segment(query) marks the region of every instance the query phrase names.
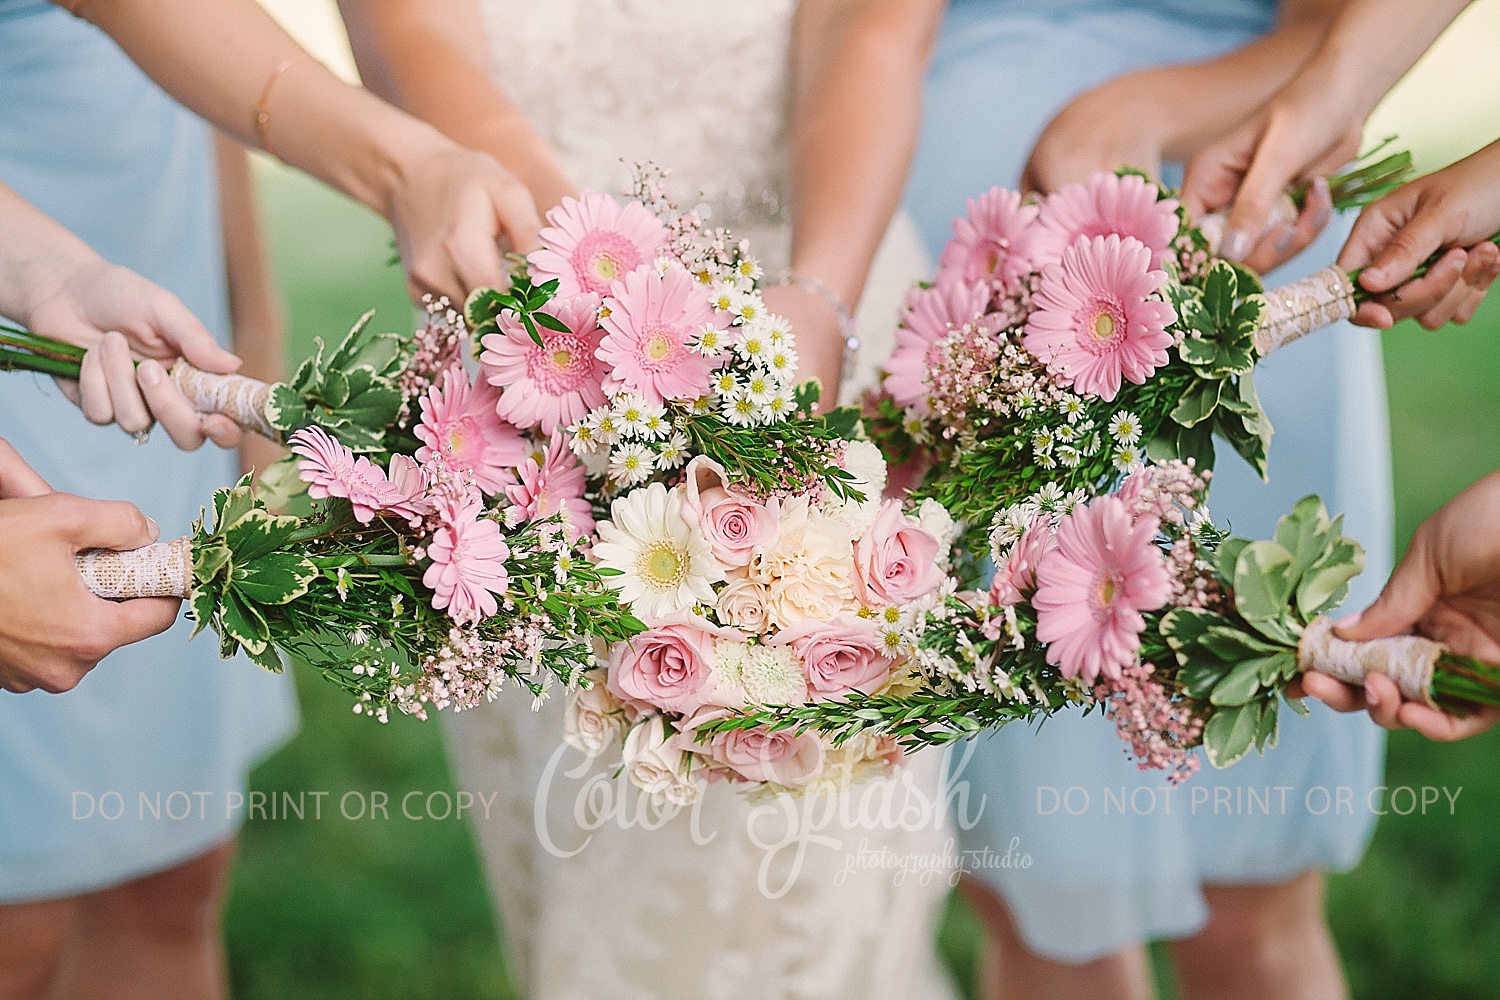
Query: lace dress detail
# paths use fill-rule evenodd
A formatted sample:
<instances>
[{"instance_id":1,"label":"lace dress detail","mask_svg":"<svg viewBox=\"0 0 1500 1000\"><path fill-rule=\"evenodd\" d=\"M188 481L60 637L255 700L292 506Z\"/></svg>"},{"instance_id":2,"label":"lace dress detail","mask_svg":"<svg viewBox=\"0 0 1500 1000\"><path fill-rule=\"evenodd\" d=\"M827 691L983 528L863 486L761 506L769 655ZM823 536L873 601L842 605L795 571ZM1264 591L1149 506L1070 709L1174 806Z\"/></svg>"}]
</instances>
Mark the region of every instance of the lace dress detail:
<instances>
[{"instance_id":1,"label":"lace dress detail","mask_svg":"<svg viewBox=\"0 0 1500 1000\"><path fill-rule=\"evenodd\" d=\"M861 785L837 800L800 801L794 818L782 804L751 802L725 784L708 787L699 807L661 822L606 758L591 763L561 745L563 698L556 695L534 713L521 693L509 691L490 705L450 718L445 729L460 786L475 793L474 824L519 989L532 1000L805 998L809 1000L935 1000L954 996L936 955L935 934L950 875L933 861L951 852L954 837L943 814L940 753L921 754L893 779ZM493 73L582 186L618 191L638 159L672 170L669 181L681 205L706 204L712 222L744 236L773 278L787 268L790 240L788 211L791 0L480 0L492 39ZM858 313L867 349L847 391L872 382L874 367L888 355L897 303L929 266L913 226L898 218L881 249ZM806 823L806 846L767 851L787 836ZM881 851L889 864L918 865L906 874L870 862ZM857 854L865 865L845 871Z\"/></svg>"}]
</instances>

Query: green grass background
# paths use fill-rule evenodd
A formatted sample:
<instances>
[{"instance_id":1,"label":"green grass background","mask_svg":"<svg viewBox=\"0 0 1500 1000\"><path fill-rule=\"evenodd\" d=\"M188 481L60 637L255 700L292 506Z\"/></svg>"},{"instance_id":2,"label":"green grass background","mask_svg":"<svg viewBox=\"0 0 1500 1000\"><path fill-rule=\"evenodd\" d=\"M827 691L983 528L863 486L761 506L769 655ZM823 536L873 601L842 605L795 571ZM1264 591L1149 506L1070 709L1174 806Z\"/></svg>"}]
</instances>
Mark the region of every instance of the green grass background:
<instances>
[{"instance_id":1,"label":"green grass background","mask_svg":"<svg viewBox=\"0 0 1500 1000\"><path fill-rule=\"evenodd\" d=\"M407 791L453 790L438 727L402 718L382 727L350 713L348 699L303 673L298 676L304 721L300 736L254 772L253 787L269 791L330 790L321 821L254 821L244 831L225 924L235 995L246 1000L348 1000L511 997L473 842L463 822L400 819L399 798ZM1360 868L1330 880L1329 914L1356 998L1490 998L1500 993L1500 780L1495 765L1500 746L1499 730L1461 745L1433 745L1407 733L1392 736L1388 758L1389 784L1463 786L1457 815L1386 816ZM1492 296L1471 325L1429 333L1409 324L1385 335L1396 475L1398 543L1403 546L1416 524L1469 482L1500 464L1500 296ZM299 175L268 166L260 171L262 199L290 324L289 357L304 357L314 335L336 336L367 308L376 307L379 326L400 330L411 318L399 271L387 265L390 233L378 218ZM972 917L955 901L943 928L941 947L966 989L975 964L978 936ZM344 820L339 813L339 795L376 790L390 794L392 819ZM1471 121L1465 135L1444 132L1419 153L1430 166L1477 146L1487 124ZM1401 126L1401 115L1387 111L1375 128Z\"/></svg>"}]
</instances>

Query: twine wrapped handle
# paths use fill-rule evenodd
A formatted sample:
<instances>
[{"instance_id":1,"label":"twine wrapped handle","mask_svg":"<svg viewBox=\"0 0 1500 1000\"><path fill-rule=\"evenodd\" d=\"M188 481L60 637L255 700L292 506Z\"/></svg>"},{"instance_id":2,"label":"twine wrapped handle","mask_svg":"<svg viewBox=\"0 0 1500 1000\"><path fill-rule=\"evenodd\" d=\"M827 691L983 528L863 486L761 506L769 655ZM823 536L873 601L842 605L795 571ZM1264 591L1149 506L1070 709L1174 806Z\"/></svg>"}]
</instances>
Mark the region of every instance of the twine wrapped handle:
<instances>
[{"instance_id":1,"label":"twine wrapped handle","mask_svg":"<svg viewBox=\"0 0 1500 1000\"><path fill-rule=\"evenodd\" d=\"M225 415L241 427L274 441L281 442L280 434L267 420L265 412L271 389L270 384L238 374L216 374L201 371L179 358L168 374L199 413Z\"/></svg>"},{"instance_id":2,"label":"twine wrapped handle","mask_svg":"<svg viewBox=\"0 0 1500 1000\"><path fill-rule=\"evenodd\" d=\"M128 551L93 549L81 552L74 558L79 571L90 591L101 598L112 600L124 600L145 597L188 597L193 583L193 563L190 537L183 537L167 542L163 542Z\"/></svg>"},{"instance_id":3,"label":"twine wrapped handle","mask_svg":"<svg viewBox=\"0 0 1500 1000\"><path fill-rule=\"evenodd\" d=\"M1363 687L1365 679L1370 673L1382 673L1395 681L1404 698L1436 707L1431 691L1436 662L1448 651L1443 644L1415 635L1394 637L1366 642L1356 642L1340 639L1333 632L1334 622L1325 616L1319 616L1306 627L1298 646L1299 666L1304 670L1318 670L1354 686Z\"/></svg>"},{"instance_id":4,"label":"twine wrapped handle","mask_svg":"<svg viewBox=\"0 0 1500 1000\"><path fill-rule=\"evenodd\" d=\"M1354 286L1348 274L1335 264L1288 285L1266 291L1267 309L1253 340L1259 357L1264 357L1283 346L1316 330L1353 317L1357 307Z\"/></svg>"}]
</instances>

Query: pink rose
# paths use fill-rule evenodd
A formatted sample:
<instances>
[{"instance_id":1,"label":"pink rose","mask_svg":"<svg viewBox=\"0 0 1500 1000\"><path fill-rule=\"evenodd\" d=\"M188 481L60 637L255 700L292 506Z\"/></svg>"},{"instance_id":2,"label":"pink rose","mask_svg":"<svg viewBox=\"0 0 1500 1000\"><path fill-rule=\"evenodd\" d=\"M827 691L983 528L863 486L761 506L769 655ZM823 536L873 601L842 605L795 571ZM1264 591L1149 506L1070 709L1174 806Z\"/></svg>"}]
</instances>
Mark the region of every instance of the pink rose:
<instances>
[{"instance_id":1,"label":"pink rose","mask_svg":"<svg viewBox=\"0 0 1500 1000\"><path fill-rule=\"evenodd\" d=\"M859 598L869 604L905 604L931 593L942 583L943 574L937 563L939 542L933 535L920 527L917 520L904 514L899 500L888 500L882 506L874 521L854 545Z\"/></svg>"},{"instance_id":2,"label":"pink rose","mask_svg":"<svg viewBox=\"0 0 1500 1000\"><path fill-rule=\"evenodd\" d=\"M990 587L990 596L994 604L1004 607L1018 605L1036 586L1036 570L1042 559L1053 546L1055 533L1044 517L1034 520L998 566Z\"/></svg>"},{"instance_id":3,"label":"pink rose","mask_svg":"<svg viewBox=\"0 0 1500 1000\"><path fill-rule=\"evenodd\" d=\"M801 661L808 688L808 696L812 701L831 700L856 689L867 694L875 693L890 677L892 661L883 649L880 632L872 622L850 615L844 615L832 622L801 621L779 632L772 643L789 645Z\"/></svg>"},{"instance_id":4,"label":"pink rose","mask_svg":"<svg viewBox=\"0 0 1500 1000\"><path fill-rule=\"evenodd\" d=\"M811 732L798 735L786 730L773 732L764 728L715 733L708 742L708 753L716 763L728 769L744 781L770 782L786 788L795 788L805 784L820 772L823 760L823 745Z\"/></svg>"},{"instance_id":5,"label":"pink rose","mask_svg":"<svg viewBox=\"0 0 1500 1000\"><path fill-rule=\"evenodd\" d=\"M725 472L719 464L703 455L691 460L686 470L684 516L709 542L717 562L725 570L743 567L749 563L755 551L769 546L776 538L777 518L773 511L729 486Z\"/></svg>"},{"instance_id":6,"label":"pink rose","mask_svg":"<svg viewBox=\"0 0 1500 1000\"><path fill-rule=\"evenodd\" d=\"M699 707L712 690L711 680L715 639L720 637L744 640L735 630L715 627L700 617L680 612L666 618L656 626L626 642L616 644L611 651L606 684L608 690L622 700L667 711L690 712Z\"/></svg>"}]
</instances>

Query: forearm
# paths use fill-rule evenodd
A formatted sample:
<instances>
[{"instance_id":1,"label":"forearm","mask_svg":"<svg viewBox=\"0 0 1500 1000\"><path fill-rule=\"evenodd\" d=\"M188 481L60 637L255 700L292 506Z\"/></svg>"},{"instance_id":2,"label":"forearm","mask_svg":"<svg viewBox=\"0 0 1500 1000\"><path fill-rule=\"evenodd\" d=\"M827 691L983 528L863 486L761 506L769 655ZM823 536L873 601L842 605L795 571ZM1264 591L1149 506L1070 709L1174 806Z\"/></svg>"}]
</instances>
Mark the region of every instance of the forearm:
<instances>
[{"instance_id":1,"label":"forearm","mask_svg":"<svg viewBox=\"0 0 1500 1000\"><path fill-rule=\"evenodd\" d=\"M6 235L0 242L0 315L30 327L33 306L54 293L80 266L97 260L97 254L75 235L36 208L4 184L0 182L0 232Z\"/></svg>"},{"instance_id":2,"label":"forearm","mask_svg":"<svg viewBox=\"0 0 1500 1000\"><path fill-rule=\"evenodd\" d=\"M488 49L483 22L475 0L340 0L340 6L363 81L370 89L403 110L427 122L461 145L490 154L525 183L542 211L558 203L563 196L577 192L552 150L494 81L488 69Z\"/></svg>"},{"instance_id":3,"label":"forearm","mask_svg":"<svg viewBox=\"0 0 1500 1000\"><path fill-rule=\"evenodd\" d=\"M1318 48L1343 5L1337 0L1299 0L1283 4L1281 16L1273 30L1248 44L1214 59L1155 68L1128 75L1130 90L1139 95L1145 108L1171 109L1168 120L1156 122L1163 160L1186 163L1201 148L1238 126L1299 71Z\"/></svg>"},{"instance_id":4,"label":"forearm","mask_svg":"<svg viewBox=\"0 0 1500 1000\"><path fill-rule=\"evenodd\" d=\"M255 117L274 77L265 105L270 117L265 133L278 157L339 189L385 215L392 191L420 154L431 149L437 133L360 88L343 83L298 46L254 0L224 0L210 5L190 0L82 0L72 6L75 13L102 28L159 85L188 108L247 145L265 145ZM291 59L278 77L276 70Z\"/></svg>"},{"instance_id":5,"label":"forearm","mask_svg":"<svg viewBox=\"0 0 1500 1000\"><path fill-rule=\"evenodd\" d=\"M795 94L792 166L793 272L823 282L851 306L859 300L869 267L901 195L914 146L919 117L922 81L942 8L932 0L806 0L797 11L794 35Z\"/></svg>"},{"instance_id":6,"label":"forearm","mask_svg":"<svg viewBox=\"0 0 1500 1000\"><path fill-rule=\"evenodd\" d=\"M259 213L250 162L242 145L216 133L215 146L219 182L221 227L223 238L232 335L235 353L244 361L240 373L264 381L276 381L284 375L284 323Z\"/></svg>"}]
</instances>

